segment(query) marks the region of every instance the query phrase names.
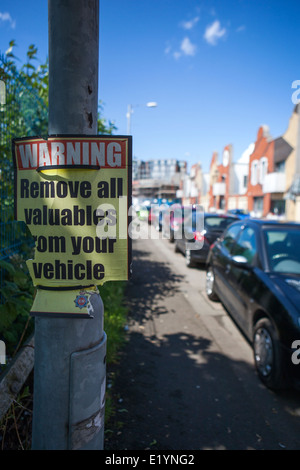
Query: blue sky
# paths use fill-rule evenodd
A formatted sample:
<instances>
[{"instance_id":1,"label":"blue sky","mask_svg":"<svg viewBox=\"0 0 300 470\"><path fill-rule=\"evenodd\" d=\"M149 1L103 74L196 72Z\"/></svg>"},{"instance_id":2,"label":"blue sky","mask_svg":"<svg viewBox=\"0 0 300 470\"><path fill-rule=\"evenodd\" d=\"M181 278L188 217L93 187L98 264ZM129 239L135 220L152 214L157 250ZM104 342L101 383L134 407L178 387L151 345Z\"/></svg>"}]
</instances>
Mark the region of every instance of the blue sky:
<instances>
[{"instance_id":1,"label":"blue sky","mask_svg":"<svg viewBox=\"0 0 300 470\"><path fill-rule=\"evenodd\" d=\"M294 106L291 99L293 81L300 80L300 40L299 29L300 3L293 0L100 0L99 98L104 104L104 117L115 122L118 134L127 134L127 108L130 103L134 111L131 118L134 157L141 159L175 159L188 161L189 165L201 161L204 170L208 171L213 150L221 154L225 145L232 144L235 162L251 142L255 141L259 126L265 124L269 126L271 135L275 138L285 133ZM5 52L11 39L15 39L17 44L14 54L24 61L27 48L32 43L37 46L39 59L44 62L48 53L48 13L47 0L0 0L0 50ZM146 108L146 103L152 101L157 102L157 108Z\"/></svg>"}]
</instances>

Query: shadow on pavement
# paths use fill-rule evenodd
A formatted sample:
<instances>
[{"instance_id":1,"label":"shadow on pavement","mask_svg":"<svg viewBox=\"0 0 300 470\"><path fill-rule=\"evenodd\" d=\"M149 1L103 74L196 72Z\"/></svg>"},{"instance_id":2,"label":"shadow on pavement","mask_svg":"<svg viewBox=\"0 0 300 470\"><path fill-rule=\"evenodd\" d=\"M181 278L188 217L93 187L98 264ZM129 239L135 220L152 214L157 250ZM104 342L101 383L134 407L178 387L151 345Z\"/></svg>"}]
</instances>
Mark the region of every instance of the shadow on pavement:
<instances>
[{"instance_id":1,"label":"shadow on pavement","mask_svg":"<svg viewBox=\"0 0 300 470\"><path fill-rule=\"evenodd\" d=\"M204 329L201 334L201 321L187 314L189 305L180 292L179 286L184 277L173 273L168 264L155 258L150 251L134 250L134 273L127 290L127 301L129 308L127 342L120 356L120 362L112 369L115 376L113 395L116 407L115 413L106 429L105 450L185 450L218 449L297 449L298 445L299 421L296 415L295 437L291 438L285 429L286 417L279 408L276 395L263 387L257 379L249 390L243 378L249 374L256 375L252 366L245 362L231 359L222 354ZM152 330L150 326L154 322L157 327ZM239 375L239 368L244 373Z\"/></svg>"},{"instance_id":2,"label":"shadow on pavement","mask_svg":"<svg viewBox=\"0 0 300 470\"><path fill-rule=\"evenodd\" d=\"M168 298L174 296L175 293L179 292L179 286L184 276L174 274L165 262L154 261L149 258L150 253L145 251L135 250L133 260L133 274L127 289L127 301L130 311L130 318L146 319L149 313L163 314L168 312L168 309L161 304L167 303Z\"/></svg>"}]
</instances>

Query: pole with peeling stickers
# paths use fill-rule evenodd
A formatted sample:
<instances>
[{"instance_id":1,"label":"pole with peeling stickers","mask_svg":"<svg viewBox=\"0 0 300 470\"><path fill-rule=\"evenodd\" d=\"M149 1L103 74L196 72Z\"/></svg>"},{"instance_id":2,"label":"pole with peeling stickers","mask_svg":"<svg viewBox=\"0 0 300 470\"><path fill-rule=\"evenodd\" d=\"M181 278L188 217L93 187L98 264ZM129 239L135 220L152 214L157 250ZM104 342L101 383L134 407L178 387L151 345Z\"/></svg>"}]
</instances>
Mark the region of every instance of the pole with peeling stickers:
<instances>
[{"instance_id":1,"label":"pole with peeling stickers","mask_svg":"<svg viewBox=\"0 0 300 470\"><path fill-rule=\"evenodd\" d=\"M106 369L105 363L106 351L106 337L103 327L103 304L98 292L90 295L90 306L92 310L92 318L56 318L38 315L35 319L34 407L33 414L32 448L38 450L64 450L68 449L102 450L104 439L104 404ZM49 118L48 131L49 135L97 135L98 85L99 25L99 0L84 1L80 0L48 0L49 42ZM55 295L55 291L42 290L41 296Z\"/></svg>"}]
</instances>

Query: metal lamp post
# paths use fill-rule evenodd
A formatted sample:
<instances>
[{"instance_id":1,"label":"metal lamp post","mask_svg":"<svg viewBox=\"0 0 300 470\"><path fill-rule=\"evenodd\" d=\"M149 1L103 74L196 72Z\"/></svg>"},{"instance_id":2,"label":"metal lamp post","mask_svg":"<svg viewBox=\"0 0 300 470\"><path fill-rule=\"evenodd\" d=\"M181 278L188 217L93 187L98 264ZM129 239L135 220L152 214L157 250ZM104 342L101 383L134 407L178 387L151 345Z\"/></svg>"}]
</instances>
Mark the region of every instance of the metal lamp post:
<instances>
[{"instance_id":1,"label":"metal lamp post","mask_svg":"<svg viewBox=\"0 0 300 470\"><path fill-rule=\"evenodd\" d=\"M102 450L104 445L104 427L103 400L105 385L105 365L106 337L103 330L103 305L100 295L94 295L91 301L95 316L91 319L50 318L52 316L36 317L35 328L34 403L32 449L37 450L69 450L73 449L92 450ZM97 131L98 80L99 0L84 2L80 0L49 0L49 116L48 135L95 135ZM57 295L56 291L43 291L44 295Z\"/></svg>"}]
</instances>

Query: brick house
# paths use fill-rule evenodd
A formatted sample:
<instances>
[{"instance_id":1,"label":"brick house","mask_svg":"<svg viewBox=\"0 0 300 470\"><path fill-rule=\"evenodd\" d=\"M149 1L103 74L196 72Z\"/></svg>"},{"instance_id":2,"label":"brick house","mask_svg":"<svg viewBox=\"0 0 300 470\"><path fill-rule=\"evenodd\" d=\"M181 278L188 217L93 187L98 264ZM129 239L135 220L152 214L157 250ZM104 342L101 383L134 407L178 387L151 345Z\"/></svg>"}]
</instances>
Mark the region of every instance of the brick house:
<instances>
[{"instance_id":1,"label":"brick house","mask_svg":"<svg viewBox=\"0 0 300 470\"><path fill-rule=\"evenodd\" d=\"M253 216L260 217L265 216L270 212L271 199L270 194L264 194L263 189L263 185L266 174L273 171L273 152L274 142L269 132L269 128L266 126L261 126L258 131L254 149L249 159L249 174L247 194L248 200L248 209Z\"/></svg>"},{"instance_id":2,"label":"brick house","mask_svg":"<svg viewBox=\"0 0 300 470\"><path fill-rule=\"evenodd\" d=\"M232 164L233 169L232 173L231 171L232 179L230 186L230 193L228 201L228 210L239 209L244 211L248 211L248 200L247 193L249 173L249 159L254 149L254 143L251 143L245 150L240 157L236 162Z\"/></svg>"},{"instance_id":3,"label":"brick house","mask_svg":"<svg viewBox=\"0 0 300 470\"><path fill-rule=\"evenodd\" d=\"M222 163L218 164L218 153L214 151L212 158L210 166L210 178L209 201L209 207L211 211L214 210L224 212L228 209L228 201L229 195L231 191L232 177L232 145L228 145L224 147L222 157Z\"/></svg>"},{"instance_id":4,"label":"brick house","mask_svg":"<svg viewBox=\"0 0 300 470\"><path fill-rule=\"evenodd\" d=\"M286 161L292 152L293 148L283 135L274 140L270 135L268 126L261 126L258 131L253 153L250 155L249 164L249 177L247 193L248 199L248 208L252 216L259 217L285 217L286 205L285 193L286 191Z\"/></svg>"}]
</instances>

